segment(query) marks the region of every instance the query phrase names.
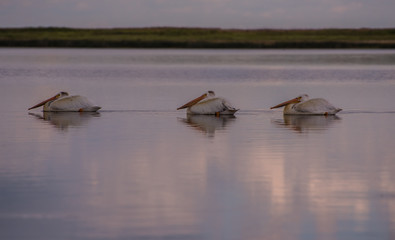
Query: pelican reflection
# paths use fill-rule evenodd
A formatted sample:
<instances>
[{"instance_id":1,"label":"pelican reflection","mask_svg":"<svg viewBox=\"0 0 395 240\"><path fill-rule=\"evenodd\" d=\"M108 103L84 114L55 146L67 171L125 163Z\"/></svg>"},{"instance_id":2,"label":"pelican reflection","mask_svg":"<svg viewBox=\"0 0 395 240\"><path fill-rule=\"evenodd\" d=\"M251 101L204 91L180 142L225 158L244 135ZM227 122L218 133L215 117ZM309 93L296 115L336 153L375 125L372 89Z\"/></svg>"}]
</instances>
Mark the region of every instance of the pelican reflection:
<instances>
[{"instance_id":1,"label":"pelican reflection","mask_svg":"<svg viewBox=\"0 0 395 240\"><path fill-rule=\"evenodd\" d=\"M276 124L293 130L300 133L310 131L310 130L315 131L325 130L327 129L338 120L342 119L335 115L321 116L323 115L283 115L283 120L278 119L273 121Z\"/></svg>"},{"instance_id":2,"label":"pelican reflection","mask_svg":"<svg viewBox=\"0 0 395 240\"><path fill-rule=\"evenodd\" d=\"M225 130L230 123L234 121L236 117L232 115L224 115L217 117L218 116L208 115L187 115L187 118L180 118L180 120L188 125L192 128L198 130L198 131L203 133L210 137L212 137L215 135L215 131L220 130Z\"/></svg>"},{"instance_id":3,"label":"pelican reflection","mask_svg":"<svg viewBox=\"0 0 395 240\"><path fill-rule=\"evenodd\" d=\"M77 127L85 125L94 117L99 117L101 113L95 112L43 112L42 114L30 113L29 114L29 115L34 116L38 119L48 122L52 125L61 130L65 130L69 128L70 127Z\"/></svg>"}]
</instances>

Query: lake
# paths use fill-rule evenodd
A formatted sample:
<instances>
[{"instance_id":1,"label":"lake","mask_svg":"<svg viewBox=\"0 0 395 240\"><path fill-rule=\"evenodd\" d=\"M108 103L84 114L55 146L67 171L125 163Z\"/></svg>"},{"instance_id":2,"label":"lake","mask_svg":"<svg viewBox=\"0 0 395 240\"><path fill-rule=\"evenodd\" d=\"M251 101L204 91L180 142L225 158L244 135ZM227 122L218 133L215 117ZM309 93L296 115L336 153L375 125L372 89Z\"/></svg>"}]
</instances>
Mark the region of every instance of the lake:
<instances>
[{"instance_id":1,"label":"lake","mask_svg":"<svg viewBox=\"0 0 395 240\"><path fill-rule=\"evenodd\" d=\"M40 240L49 239L105 240L148 239L304 240L309 239L348 240L395 239L395 50L193 50L73 49L1 48L0 53L0 238L9 240L30 239ZM176 111L178 107L208 90L214 90L218 96L224 97L241 110L233 117L187 116L184 110ZM306 93L312 98L321 97L344 110L334 116L283 116L282 109L270 110L271 106ZM97 113L42 113L41 109L27 110L31 106L61 91L82 95L103 108Z\"/></svg>"}]
</instances>

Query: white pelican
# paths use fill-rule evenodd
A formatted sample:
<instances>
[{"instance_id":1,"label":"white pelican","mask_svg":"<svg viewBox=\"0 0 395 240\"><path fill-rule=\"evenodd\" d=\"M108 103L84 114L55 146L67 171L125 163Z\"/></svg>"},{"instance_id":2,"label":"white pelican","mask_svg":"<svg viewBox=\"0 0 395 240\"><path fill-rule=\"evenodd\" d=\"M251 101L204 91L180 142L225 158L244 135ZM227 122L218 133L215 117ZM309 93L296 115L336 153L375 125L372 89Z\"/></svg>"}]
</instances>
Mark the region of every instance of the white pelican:
<instances>
[{"instance_id":1,"label":"white pelican","mask_svg":"<svg viewBox=\"0 0 395 240\"><path fill-rule=\"evenodd\" d=\"M226 100L222 98L216 97L214 91L208 91L208 92L176 109L178 110L182 109L187 108L187 114L193 114L214 115L218 116L221 115L232 115L239 110L230 105Z\"/></svg>"},{"instance_id":2,"label":"white pelican","mask_svg":"<svg viewBox=\"0 0 395 240\"><path fill-rule=\"evenodd\" d=\"M284 114L289 115L333 115L342 110L343 109L337 108L330 104L327 100L320 98L310 99L309 101L309 97L307 94L303 94L303 95L285 102L279 104L275 106L271 107L271 109L278 108L284 106Z\"/></svg>"},{"instance_id":3,"label":"white pelican","mask_svg":"<svg viewBox=\"0 0 395 240\"><path fill-rule=\"evenodd\" d=\"M42 106L44 112L94 112L102 108L94 105L88 101L85 97L77 95L71 96L66 92L61 92L46 100L39 103L28 109L29 110Z\"/></svg>"}]
</instances>

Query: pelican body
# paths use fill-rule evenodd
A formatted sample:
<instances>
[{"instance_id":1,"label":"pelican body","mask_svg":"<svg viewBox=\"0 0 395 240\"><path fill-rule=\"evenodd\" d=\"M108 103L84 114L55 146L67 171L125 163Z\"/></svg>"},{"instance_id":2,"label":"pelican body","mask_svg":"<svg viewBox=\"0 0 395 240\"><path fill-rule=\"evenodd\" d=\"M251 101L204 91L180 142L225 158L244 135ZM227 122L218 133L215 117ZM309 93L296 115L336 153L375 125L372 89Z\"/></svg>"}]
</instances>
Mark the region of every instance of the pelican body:
<instances>
[{"instance_id":1,"label":"pelican body","mask_svg":"<svg viewBox=\"0 0 395 240\"><path fill-rule=\"evenodd\" d=\"M187 108L187 114L198 115L217 115L215 116L224 115L233 115L239 110L230 105L225 99L219 97L215 97L215 93L213 91L209 91L199 97L194 99L180 107L176 110Z\"/></svg>"},{"instance_id":2,"label":"pelican body","mask_svg":"<svg viewBox=\"0 0 395 240\"><path fill-rule=\"evenodd\" d=\"M66 92L60 92L54 96L37 104L32 107L27 110L29 110L43 106L43 111L46 112L95 112L101 108L101 107L93 105L88 99L82 96L77 95L71 96Z\"/></svg>"},{"instance_id":3,"label":"pelican body","mask_svg":"<svg viewBox=\"0 0 395 240\"><path fill-rule=\"evenodd\" d=\"M284 114L287 115L334 115L338 112L343 110L335 107L326 100L321 98L307 99L310 97L306 94L305 94L298 97L271 107L271 109L283 107L284 105Z\"/></svg>"}]
</instances>

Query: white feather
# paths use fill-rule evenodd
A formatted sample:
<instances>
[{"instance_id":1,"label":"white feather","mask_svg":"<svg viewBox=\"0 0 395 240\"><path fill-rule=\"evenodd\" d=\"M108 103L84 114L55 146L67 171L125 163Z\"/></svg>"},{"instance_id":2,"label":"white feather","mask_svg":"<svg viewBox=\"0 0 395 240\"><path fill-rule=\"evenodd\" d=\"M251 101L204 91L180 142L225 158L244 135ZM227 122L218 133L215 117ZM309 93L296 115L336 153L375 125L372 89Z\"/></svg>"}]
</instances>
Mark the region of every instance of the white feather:
<instances>
[{"instance_id":1,"label":"white feather","mask_svg":"<svg viewBox=\"0 0 395 240\"><path fill-rule=\"evenodd\" d=\"M342 110L338 108L337 108L330 104L327 100L320 98L314 98L316 99L311 99L306 101L294 104L290 104L285 107L284 112L286 114L318 114L316 115L323 114L327 114L331 115L335 114L340 111Z\"/></svg>"},{"instance_id":2,"label":"white feather","mask_svg":"<svg viewBox=\"0 0 395 240\"><path fill-rule=\"evenodd\" d=\"M188 113L191 114L214 114L218 113L223 114L233 114L239 109L236 109L229 104L225 99L217 97L213 97L215 98L209 98L205 99L194 105L188 108Z\"/></svg>"},{"instance_id":3,"label":"white feather","mask_svg":"<svg viewBox=\"0 0 395 240\"><path fill-rule=\"evenodd\" d=\"M96 111L101 108L99 107L94 105L85 97L77 95L73 95L75 96L68 96L60 98L51 102L46 103L44 107L44 111Z\"/></svg>"}]
</instances>

